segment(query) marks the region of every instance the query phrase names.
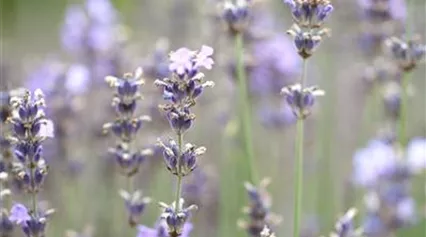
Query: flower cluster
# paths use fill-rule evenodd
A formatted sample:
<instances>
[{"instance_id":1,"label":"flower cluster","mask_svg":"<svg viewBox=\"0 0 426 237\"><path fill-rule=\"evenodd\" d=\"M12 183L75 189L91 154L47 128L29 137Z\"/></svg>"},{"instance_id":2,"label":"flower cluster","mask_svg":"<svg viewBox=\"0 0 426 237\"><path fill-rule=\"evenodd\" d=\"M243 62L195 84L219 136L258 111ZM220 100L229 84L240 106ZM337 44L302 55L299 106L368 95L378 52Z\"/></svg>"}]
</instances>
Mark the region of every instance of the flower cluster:
<instances>
[{"instance_id":1,"label":"flower cluster","mask_svg":"<svg viewBox=\"0 0 426 237\"><path fill-rule=\"evenodd\" d=\"M402 151L395 147L388 141L383 141L379 140L371 141L367 147L360 150L354 155L354 173L353 180L355 184L367 189L365 201L367 209L367 215L364 221L363 229L368 236L375 236L390 233L399 228L413 224L416 215L414 201L410 194L410 181L413 176L426 170L426 155L425 151L426 143L426 139L422 138L416 138L411 141L406 150Z\"/></svg>"},{"instance_id":2,"label":"flower cluster","mask_svg":"<svg viewBox=\"0 0 426 237\"><path fill-rule=\"evenodd\" d=\"M203 45L199 51L193 51L186 48L181 48L169 55L170 62L169 69L171 73L170 77L156 80L154 84L163 89L163 99L168 102L159 106L165 113L171 127L178 137L178 141L170 139L167 144L159 141L159 145L163 148L163 155L166 167L173 175L177 176L177 190L176 201L171 205L161 204L164 209L160 219L165 221L167 232L171 237L180 236L186 223L190 216L190 211L196 208L195 204L186 208L183 207L184 201L181 197L182 182L182 178L192 172L197 166L197 157L205 153L206 148L202 147L197 147L188 143L183 145L183 136L186 131L191 128L195 115L191 113L190 109L196 104L196 100L201 94L206 87L210 87L214 85L212 81L203 82L204 75L200 69L211 69L214 62L212 58L213 52L213 48Z\"/></svg>"},{"instance_id":3,"label":"flower cluster","mask_svg":"<svg viewBox=\"0 0 426 237\"><path fill-rule=\"evenodd\" d=\"M326 20L333 10L333 7L328 0L284 0L284 3L291 9L294 22L294 24L291 29L286 32L294 37L294 42L299 54L303 58L307 58L311 56L322 40L324 36L328 35L329 31L327 28L323 28L324 21Z\"/></svg>"},{"instance_id":4,"label":"flower cluster","mask_svg":"<svg viewBox=\"0 0 426 237\"><path fill-rule=\"evenodd\" d=\"M147 156L151 155L152 151L149 149L138 150L132 149L134 139L144 122L151 120L148 116L136 116L137 103L142 97L140 91L140 87L144 82L142 78L142 69L138 68L134 73L128 73L124 74L123 78L119 78L108 75L105 79L109 86L115 90L114 96L112 100L112 105L115 109L117 116L114 122L106 123L103 128L105 132L111 131L118 138L117 145L109 149L109 153L115 158L116 162L119 167L122 174L128 178L130 183L133 182L132 178L138 171L140 166ZM144 209L145 205L149 202L150 198L143 198L140 190L131 190L125 191L119 191L125 202L128 213L128 221L131 226L135 226Z\"/></svg>"},{"instance_id":5,"label":"flower cluster","mask_svg":"<svg viewBox=\"0 0 426 237\"><path fill-rule=\"evenodd\" d=\"M10 98L10 102L12 109L11 115L8 119L12 126L12 135L8 138L14 147L13 151L16 161L13 165L13 174L24 190L29 194L33 204L30 210L22 204L15 204L12 208L10 212L9 220L18 224L26 235L31 237L43 235L47 222L47 218L53 211L52 209L45 211L39 209L36 197L42 186L48 171L47 164L43 157L43 147L42 143L48 138L53 137L54 129L52 121L47 119L44 112L45 104L44 96L41 90L36 90L32 95L30 91L25 91L24 95Z\"/></svg>"},{"instance_id":6,"label":"flower cluster","mask_svg":"<svg viewBox=\"0 0 426 237\"><path fill-rule=\"evenodd\" d=\"M383 40L389 36L401 33L406 16L406 2L403 0L382 0L378 1L374 0L358 0L358 5L360 6L362 22L361 23L361 46L365 51L367 53L375 53L380 50Z\"/></svg>"},{"instance_id":7,"label":"flower cluster","mask_svg":"<svg viewBox=\"0 0 426 237\"><path fill-rule=\"evenodd\" d=\"M315 97L324 95L326 93L316 87L312 87L302 88L300 84L295 84L295 85L284 87L281 92L285 97L288 104L292 107L293 111L297 118L301 119L305 119L311 112L311 110L315 102Z\"/></svg>"},{"instance_id":8,"label":"flower cluster","mask_svg":"<svg viewBox=\"0 0 426 237\"><path fill-rule=\"evenodd\" d=\"M225 0L221 7L221 19L225 22L228 32L233 35L240 33L244 33L248 26L250 15L250 9L253 3L253 0L238 0L234 3L229 0Z\"/></svg>"},{"instance_id":9,"label":"flower cluster","mask_svg":"<svg viewBox=\"0 0 426 237\"><path fill-rule=\"evenodd\" d=\"M155 84L163 89L163 97L168 103L160 106L166 114L171 126L177 133L182 134L191 127L192 123L196 116L190 112L190 108L194 106L196 98L199 97L205 88L214 86L214 82L210 81L203 82L204 74L200 71L202 68L211 69L214 62L211 57L213 53L213 48L206 46L202 46L201 50L197 51L193 51L186 48L182 48L170 54L170 61L169 70L173 73L169 78L159 79L155 81Z\"/></svg>"},{"instance_id":10,"label":"flower cluster","mask_svg":"<svg viewBox=\"0 0 426 237\"><path fill-rule=\"evenodd\" d=\"M401 70L405 72L408 72L414 69L417 65L424 57L426 53L426 45L421 44L418 38L413 39L406 41L395 37L391 37L385 41L385 45L389 50L393 59Z\"/></svg>"},{"instance_id":11,"label":"flower cluster","mask_svg":"<svg viewBox=\"0 0 426 237\"><path fill-rule=\"evenodd\" d=\"M247 191L249 199L249 205L243 209L244 213L248 215L249 219L248 222L243 221L239 221L239 226L247 230L249 235L255 237L259 237L263 236L262 233L264 234L268 233L270 234L265 236L272 236L269 230L271 227L271 225L277 225L281 220L281 218L274 214L270 212L272 202L271 198L265 188L270 184L270 179L263 179L259 185L259 187L256 187L249 183L245 183L245 187Z\"/></svg>"}]
</instances>

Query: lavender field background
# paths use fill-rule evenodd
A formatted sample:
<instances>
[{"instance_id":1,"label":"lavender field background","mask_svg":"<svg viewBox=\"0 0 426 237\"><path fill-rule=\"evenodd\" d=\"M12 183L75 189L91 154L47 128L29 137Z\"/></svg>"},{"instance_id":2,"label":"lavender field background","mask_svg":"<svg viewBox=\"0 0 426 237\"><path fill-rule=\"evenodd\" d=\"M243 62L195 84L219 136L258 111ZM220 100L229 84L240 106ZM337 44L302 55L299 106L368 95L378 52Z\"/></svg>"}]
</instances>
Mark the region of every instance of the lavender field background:
<instances>
[{"instance_id":1,"label":"lavender field background","mask_svg":"<svg viewBox=\"0 0 426 237\"><path fill-rule=\"evenodd\" d=\"M187 204L195 204L199 207L189 218L194 227L189 236L202 237L230 237L251 236L241 226L241 219L250 224L250 217L241 210L250 202L243 182L252 181L242 132L240 94L237 81L238 63L233 35L221 17L220 0L0 0L0 65L2 108L7 108L9 91L24 87L32 91L40 87L45 93L47 117L54 122L55 136L44 143L44 157L50 167L38 199L56 210L47 220L46 237L149 237L170 235L138 235L138 225L154 227L162 211L157 202L175 202L176 178L166 168L158 138L165 141L176 136L158 105L163 103L163 91L154 85L155 80L170 76L168 54L182 47L198 50L207 45L214 49L212 70L204 72L206 81L213 81L215 86L204 90L192 112L197 116L191 128L185 134L183 141L206 147L206 153L197 160L197 168L183 179L182 194ZM372 45L365 30L391 32L388 36L419 35L424 48L426 40L426 2L422 0L381 0L395 3L390 24L370 23L360 2L376 2L372 0L334 0L334 9L325 26L331 29L331 37L325 37L309 61L306 85L317 85L326 92L324 96L316 98L310 116L305 119L304 162L304 176L300 236L328 236L341 216L352 207L358 210L353 222L356 227L381 228L380 220L369 220L369 210L364 201L369 190L356 182L355 155L373 139L393 139L395 135L392 96L387 83L399 80L398 68L384 47ZM290 8L280 0L262 0L253 4L249 10L249 20L245 37L244 52L249 98L245 103L250 105L251 130L253 135L254 165L258 184L262 177L269 177L271 182L267 189L273 202L268 211L267 225L280 218L280 223L270 226L277 237L293 236L294 202L296 118L280 91L282 87L294 84L302 74L302 61L293 43L293 38L285 33L293 24ZM129 188L126 178L120 173L115 160L107 151L117 141L113 135L102 133L103 124L114 121L116 115L111 105L113 91L103 79L109 75L119 77L128 72L134 72L137 67L142 67L145 84L140 89L144 99L139 101L136 114L150 115L152 122L144 122L133 143L137 149L151 149L153 154L144 160L133 180L133 188L143 189L143 195L154 199L146 207L135 227L129 227L128 214L119 190ZM410 187L406 194L416 202L404 217L411 220L384 234L362 234L371 237L418 237L426 235L426 110L426 68L423 60L409 73L405 131L409 142L416 138L423 142L416 154L423 159L419 165L424 167L403 184ZM82 27L79 16L65 20L74 7L84 8L89 1L100 3L92 9L106 22L97 23L92 19L88 24L99 24L90 43L78 44L74 39ZM28 195L17 187L11 187L10 202L2 198L0 207L6 219L12 203L28 203ZM1 237L16 237L25 236L17 224L9 236L2 229ZM10 124L1 123L2 138L11 132ZM102 12L103 4L110 4L112 8ZM336 235L350 237L356 234ZM262 201L269 202L263 195Z\"/></svg>"}]
</instances>

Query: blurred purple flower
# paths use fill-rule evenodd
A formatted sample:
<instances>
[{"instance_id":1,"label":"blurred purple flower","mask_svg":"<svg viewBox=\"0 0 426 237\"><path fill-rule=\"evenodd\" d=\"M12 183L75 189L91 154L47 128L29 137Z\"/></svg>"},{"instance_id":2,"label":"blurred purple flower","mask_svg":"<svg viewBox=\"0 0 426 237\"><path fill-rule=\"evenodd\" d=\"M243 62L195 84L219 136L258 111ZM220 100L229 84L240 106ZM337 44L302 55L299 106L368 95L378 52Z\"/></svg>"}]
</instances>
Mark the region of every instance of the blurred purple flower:
<instances>
[{"instance_id":1,"label":"blurred purple flower","mask_svg":"<svg viewBox=\"0 0 426 237\"><path fill-rule=\"evenodd\" d=\"M164 222L165 221L160 221L155 228L150 228L146 226L142 226L142 225L138 227L138 233L137 237L169 237L169 235L167 232L167 227ZM180 237L189 237L189 235L193 228L192 224L188 222L184 224Z\"/></svg>"},{"instance_id":2,"label":"blurred purple flower","mask_svg":"<svg viewBox=\"0 0 426 237\"><path fill-rule=\"evenodd\" d=\"M77 5L73 5L68 7L65 14L65 18L63 26L61 32L61 36L62 44L65 49L70 52L81 51L84 46L85 36L89 22L83 8Z\"/></svg>"},{"instance_id":3,"label":"blurred purple flower","mask_svg":"<svg viewBox=\"0 0 426 237\"><path fill-rule=\"evenodd\" d=\"M88 33L88 46L96 51L102 52L106 52L113 48L114 44L115 43L117 38L115 28L110 26L111 25L93 25Z\"/></svg>"},{"instance_id":4,"label":"blurred purple flower","mask_svg":"<svg viewBox=\"0 0 426 237\"><path fill-rule=\"evenodd\" d=\"M90 73L89 69L85 66L81 64L74 64L68 68L66 75L65 87L70 93L75 95L78 94L84 93L87 91L89 82L90 80Z\"/></svg>"},{"instance_id":5,"label":"blurred purple flower","mask_svg":"<svg viewBox=\"0 0 426 237\"><path fill-rule=\"evenodd\" d=\"M389 0L385 1L367 0L358 0L359 7L363 9L362 10L370 12L371 11L388 11L390 15L391 18L397 20L405 20L407 16L406 11L407 6L406 5L406 1L404 0Z\"/></svg>"},{"instance_id":6,"label":"blurred purple flower","mask_svg":"<svg viewBox=\"0 0 426 237\"><path fill-rule=\"evenodd\" d=\"M258 115L262 123L266 126L275 128L277 127L281 127L281 126L294 123L296 121L296 117L293 112L292 108L284 101L282 101L280 107L278 108L274 108L266 106L261 106L258 111Z\"/></svg>"},{"instance_id":7,"label":"blurred purple flower","mask_svg":"<svg viewBox=\"0 0 426 237\"><path fill-rule=\"evenodd\" d=\"M253 53L254 66L250 74L250 85L253 92L261 94L270 93L278 93L282 87L291 83L294 82L295 77L300 71L301 62L299 56L294 50L291 42L284 34L279 34L275 36L264 40L259 40L254 43L252 51Z\"/></svg>"},{"instance_id":8,"label":"blurred purple flower","mask_svg":"<svg viewBox=\"0 0 426 237\"><path fill-rule=\"evenodd\" d=\"M368 143L367 147L361 149L356 152L353 158L353 167L354 171L353 176L353 181L358 185L365 187L371 187L377 184L379 178L394 167L397 160L397 157L393 149L393 147L381 141L377 140L373 140Z\"/></svg>"},{"instance_id":9,"label":"blurred purple flower","mask_svg":"<svg viewBox=\"0 0 426 237\"><path fill-rule=\"evenodd\" d=\"M18 224L18 225L26 222L30 220L31 220L31 216L29 215L28 210L23 204L17 203L13 205L10 212L9 220L13 222Z\"/></svg>"},{"instance_id":10,"label":"blurred purple flower","mask_svg":"<svg viewBox=\"0 0 426 237\"><path fill-rule=\"evenodd\" d=\"M37 70L30 74L25 84L25 86L28 90L33 91L37 89L41 89L45 95L49 95L54 91L57 84L63 75L64 71L63 65L57 61L53 60L46 60Z\"/></svg>"},{"instance_id":11,"label":"blurred purple flower","mask_svg":"<svg viewBox=\"0 0 426 237\"><path fill-rule=\"evenodd\" d=\"M407 161L409 166L414 173L418 173L425 170L426 168L426 139L424 138L416 138L411 140L407 147Z\"/></svg>"},{"instance_id":12,"label":"blurred purple flower","mask_svg":"<svg viewBox=\"0 0 426 237\"><path fill-rule=\"evenodd\" d=\"M110 24L115 22L117 17L117 13L114 7L110 1L108 0L86 0L86 6L88 13L89 16L98 23L103 24Z\"/></svg>"}]
</instances>

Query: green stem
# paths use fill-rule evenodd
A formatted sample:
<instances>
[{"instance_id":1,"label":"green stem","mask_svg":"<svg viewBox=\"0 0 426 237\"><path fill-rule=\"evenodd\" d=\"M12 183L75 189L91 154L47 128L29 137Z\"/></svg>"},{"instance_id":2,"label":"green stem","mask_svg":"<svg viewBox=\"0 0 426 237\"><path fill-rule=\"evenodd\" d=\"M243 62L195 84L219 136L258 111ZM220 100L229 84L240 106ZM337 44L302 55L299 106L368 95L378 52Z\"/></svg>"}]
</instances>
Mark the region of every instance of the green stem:
<instances>
[{"instance_id":1,"label":"green stem","mask_svg":"<svg viewBox=\"0 0 426 237\"><path fill-rule=\"evenodd\" d=\"M299 237L300 229L300 219L302 208L303 180L303 161L304 157L303 153L304 135L304 117L299 117L296 124L297 128L295 147L295 168L296 176L294 184L294 197L295 199L293 225L293 237ZM305 85L305 80L307 72L307 61L305 58L303 61L303 70L300 83L303 91ZM303 111L303 108L300 108L301 112Z\"/></svg>"},{"instance_id":2,"label":"green stem","mask_svg":"<svg viewBox=\"0 0 426 237\"><path fill-rule=\"evenodd\" d=\"M252 132L252 117L249 97L248 90L247 80L244 61L244 43L243 34L239 33L235 37L235 44L237 59L237 63L236 70L238 82L238 91L240 107L240 121L242 124L242 128L245 152L248 160L247 161L249 176L249 181L254 184L256 184L257 180L254 157L253 139Z\"/></svg>"},{"instance_id":3,"label":"green stem","mask_svg":"<svg viewBox=\"0 0 426 237\"><path fill-rule=\"evenodd\" d=\"M400 110L399 115L400 117L398 125L398 139L399 143L401 146L405 146L407 141L406 122L407 124L407 105L408 99L407 90L409 78L409 76L408 72L403 72L403 75L401 79L401 91L400 106Z\"/></svg>"},{"instance_id":4,"label":"green stem","mask_svg":"<svg viewBox=\"0 0 426 237\"><path fill-rule=\"evenodd\" d=\"M177 135L178 137L178 150L179 150L177 162L178 172L177 177L178 175L177 182L176 200L175 205L175 210L176 214L179 210L179 208L181 193L182 179L181 170L181 164L180 164L182 152L183 134L180 132L179 131Z\"/></svg>"}]
</instances>

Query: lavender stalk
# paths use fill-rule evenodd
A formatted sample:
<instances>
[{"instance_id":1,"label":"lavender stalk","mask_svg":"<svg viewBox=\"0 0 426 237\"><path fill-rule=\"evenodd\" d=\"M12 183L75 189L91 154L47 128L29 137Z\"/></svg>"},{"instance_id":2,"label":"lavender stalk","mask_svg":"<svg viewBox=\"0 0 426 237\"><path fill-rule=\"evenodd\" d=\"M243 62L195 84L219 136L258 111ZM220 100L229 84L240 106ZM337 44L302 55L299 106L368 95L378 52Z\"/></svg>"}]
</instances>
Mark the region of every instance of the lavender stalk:
<instances>
[{"instance_id":1,"label":"lavender stalk","mask_svg":"<svg viewBox=\"0 0 426 237\"><path fill-rule=\"evenodd\" d=\"M288 103L292 108L297 118L297 126L295 146L295 170L296 174L294 188L295 201L294 209L293 232L293 237L300 237L300 218L302 210L301 204L303 196L303 163L304 121L311 112L310 110L315 101L315 96L320 96L325 92L315 87L306 87L307 61L321 42L323 36L328 35L329 30L322 27L324 21L330 14L333 10L333 7L328 0L284 0L284 3L291 9L293 17L294 23L290 30L287 31L288 34L294 37L294 43L297 50L303 61L303 71L299 84L283 88L282 91Z\"/></svg>"},{"instance_id":2,"label":"lavender stalk","mask_svg":"<svg viewBox=\"0 0 426 237\"><path fill-rule=\"evenodd\" d=\"M244 62L244 38L242 33L237 33L235 36L235 44L237 59L237 70L238 90L240 106L241 109L240 114L240 120L242 124L242 128L245 152L247 157L248 170L249 174L249 181L253 183L258 182L256 173L253 143L252 126L252 119L250 100L248 93L248 89L247 80Z\"/></svg>"},{"instance_id":3,"label":"lavender stalk","mask_svg":"<svg viewBox=\"0 0 426 237\"><path fill-rule=\"evenodd\" d=\"M196 100L202 93L206 87L211 87L215 84L210 81L203 82L204 75L200 69L211 69L214 63L212 58L213 50L211 47L203 45L201 49L197 51L193 51L187 48L181 48L174 52L170 53L170 59L169 70L172 72L170 76L161 80L156 80L155 84L163 89L163 97L166 103L159 106L165 113L170 125L177 137L177 143L174 139L170 139L166 144L159 139L159 144L163 149L163 154L166 167L171 173L177 177L177 184L175 200L171 205L161 202L160 204L163 209L159 222L164 224L168 233L171 237L184 236L184 232L189 223L191 211L197 208L194 204L184 208L184 200L181 196L183 178L192 172L197 166L197 158L205 153L206 147L197 147L191 143L184 144L183 139L184 133L189 130L192 126L195 116L191 111L192 107L196 105Z\"/></svg>"}]
</instances>

